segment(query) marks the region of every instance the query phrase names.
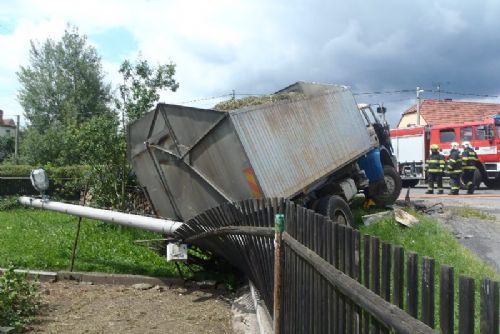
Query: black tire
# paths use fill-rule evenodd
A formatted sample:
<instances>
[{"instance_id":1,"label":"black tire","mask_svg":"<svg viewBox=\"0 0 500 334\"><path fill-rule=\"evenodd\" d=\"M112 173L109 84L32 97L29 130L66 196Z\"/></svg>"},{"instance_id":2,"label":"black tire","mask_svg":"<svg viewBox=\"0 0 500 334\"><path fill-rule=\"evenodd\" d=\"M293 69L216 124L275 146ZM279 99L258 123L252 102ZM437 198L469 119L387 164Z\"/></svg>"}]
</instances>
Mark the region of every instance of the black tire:
<instances>
[{"instance_id":1,"label":"black tire","mask_svg":"<svg viewBox=\"0 0 500 334\"><path fill-rule=\"evenodd\" d=\"M479 189L481 184L482 180L481 172L480 171L476 169L474 173L473 179L473 183L475 187L475 189Z\"/></svg>"},{"instance_id":2,"label":"black tire","mask_svg":"<svg viewBox=\"0 0 500 334\"><path fill-rule=\"evenodd\" d=\"M416 187L419 183L419 180L401 180L402 184L402 188L412 188Z\"/></svg>"},{"instance_id":3,"label":"black tire","mask_svg":"<svg viewBox=\"0 0 500 334\"><path fill-rule=\"evenodd\" d=\"M400 194L402 187L402 181L400 177L395 168L389 165L384 165L383 169L384 171L384 177L387 188L387 190L379 194L371 196L377 205L382 207L388 205L392 205L398 198Z\"/></svg>"},{"instance_id":4,"label":"black tire","mask_svg":"<svg viewBox=\"0 0 500 334\"><path fill-rule=\"evenodd\" d=\"M332 221L347 225L352 226L354 222L354 218L351 210L347 202L340 196L336 195L331 196L323 197L318 202L316 206L316 211L319 213L329 217Z\"/></svg>"}]
</instances>

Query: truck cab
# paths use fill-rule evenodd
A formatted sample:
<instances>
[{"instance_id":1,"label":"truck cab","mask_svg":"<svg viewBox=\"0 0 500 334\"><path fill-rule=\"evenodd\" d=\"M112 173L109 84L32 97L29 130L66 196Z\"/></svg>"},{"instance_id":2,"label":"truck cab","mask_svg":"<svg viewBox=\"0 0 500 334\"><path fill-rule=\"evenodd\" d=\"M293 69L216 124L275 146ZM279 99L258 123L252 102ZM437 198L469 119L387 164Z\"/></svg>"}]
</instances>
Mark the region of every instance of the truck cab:
<instances>
[{"instance_id":1,"label":"truck cab","mask_svg":"<svg viewBox=\"0 0 500 334\"><path fill-rule=\"evenodd\" d=\"M358 104L358 108L362 115L366 126L369 132L373 132L378 143L378 148L379 159L383 172L383 176L385 183L385 189L375 188L369 188L365 190L366 195L372 199L380 206L391 204L398 198L402 187L402 181L396 169L397 161L392 146L389 125L385 118L386 108L381 105L363 104ZM362 165L366 165L365 160L357 161ZM375 110L373 106L377 106Z\"/></svg>"}]
</instances>

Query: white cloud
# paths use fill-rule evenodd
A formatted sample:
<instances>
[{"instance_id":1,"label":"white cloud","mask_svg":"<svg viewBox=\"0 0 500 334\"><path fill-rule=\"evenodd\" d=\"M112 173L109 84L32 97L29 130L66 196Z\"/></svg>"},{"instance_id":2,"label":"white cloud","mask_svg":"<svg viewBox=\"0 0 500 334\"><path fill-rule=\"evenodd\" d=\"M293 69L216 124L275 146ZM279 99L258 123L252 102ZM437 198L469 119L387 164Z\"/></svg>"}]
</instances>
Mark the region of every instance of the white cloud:
<instances>
[{"instance_id":1,"label":"white cloud","mask_svg":"<svg viewBox=\"0 0 500 334\"><path fill-rule=\"evenodd\" d=\"M437 81L451 81L455 91L473 91L486 94L496 92L500 81L488 75L495 65L500 46L492 32L498 31L500 24L491 13L500 13L500 4L491 0L483 4L470 4L465 1L417 1L411 4L395 0L372 2L357 0L349 2L318 0L313 1L293 0L266 1L262 0L167 1L163 0L144 1L90 0L83 2L72 2L24 0L0 3L0 49L5 50L0 61L0 107L13 113L21 112L13 93L19 87L15 73L21 65L28 65L29 39L43 41L49 37L56 39L62 35L68 21L77 26L82 34L89 36L114 28L126 28L134 37L137 43L137 50L131 50L127 57L133 60L139 51L151 64L173 62L177 64L177 79L180 84L179 92L162 94L162 100L176 103L230 93L233 88L238 93L269 93L298 80L322 81L352 85L355 89L364 91L410 89L417 85L430 85ZM121 80L117 70L122 59L102 59L107 78L116 84ZM393 100L396 104L411 103L407 96L378 95L371 98L379 102ZM15 18L16 26L12 32L2 33L2 22L12 22ZM483 64L489 64L487 70L482 69Z\"/></svg>"}]
</instances>

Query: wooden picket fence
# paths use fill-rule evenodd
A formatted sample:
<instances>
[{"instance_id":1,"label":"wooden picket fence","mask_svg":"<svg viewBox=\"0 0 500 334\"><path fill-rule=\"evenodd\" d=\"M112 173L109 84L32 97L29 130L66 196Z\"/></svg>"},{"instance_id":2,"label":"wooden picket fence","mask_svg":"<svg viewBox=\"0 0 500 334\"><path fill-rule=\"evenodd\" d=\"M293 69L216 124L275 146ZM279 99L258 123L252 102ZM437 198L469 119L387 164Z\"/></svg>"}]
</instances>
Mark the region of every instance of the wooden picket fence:
<instances>
[{"instance_id":1,"label":"wooden picket fence","mask_svg":"<svg viewBox=\"0 0 500 334\"><path fill-rule=\"evenodd\" d=\"M442 265L436 270L435 260L424 256L421 261L417 254L410 252L406 253L402 247L383 242L374 236L363 235L347 226L334 223L327 218L282 199L265 199L226 204L207 211L188 222L176 232L180 238L224 257L246 274L260 292L275 321L275 333L428 333L437 331L443 333L499 333L499 283L488 279L477 282L472 278L464 276L455 277L452 267ZM274 219L277 214L284 214L285 227L283 232L275 232Z\"/></svg>"}]
</instances>

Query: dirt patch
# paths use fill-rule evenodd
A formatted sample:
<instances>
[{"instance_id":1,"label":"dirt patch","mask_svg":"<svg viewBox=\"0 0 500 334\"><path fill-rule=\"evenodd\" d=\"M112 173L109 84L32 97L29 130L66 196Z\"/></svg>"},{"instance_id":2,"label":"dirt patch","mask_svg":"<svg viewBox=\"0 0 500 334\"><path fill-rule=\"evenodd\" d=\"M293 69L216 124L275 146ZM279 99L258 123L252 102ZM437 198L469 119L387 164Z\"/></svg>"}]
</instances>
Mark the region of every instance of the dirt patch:
<instances>
[{"instance_id":1,"label":"dirt patch","mask_svg":"<svg viewBox=\"0 0 500 334\"><path fill-rule=\"evenodd\" d=\"M216 290L193 290L182 288L171 288L157 287L146 290L135 289L131 286L113 285L92 285L74 282L57 282L55 283L42 283L41 288L42 306L41 313L31 327L28 332L45 333L194 333L232 333L230 300L227 293Z\"/></svg>"}]
</instances>

